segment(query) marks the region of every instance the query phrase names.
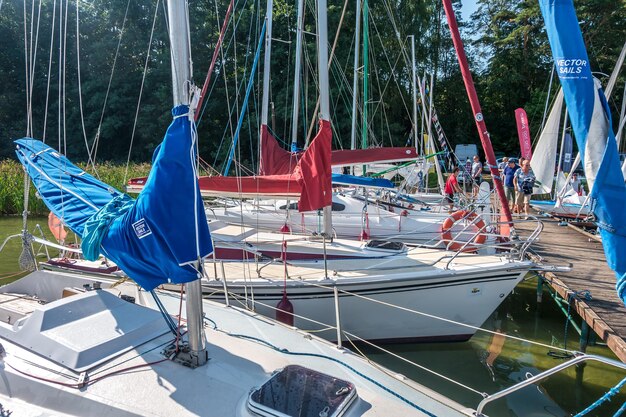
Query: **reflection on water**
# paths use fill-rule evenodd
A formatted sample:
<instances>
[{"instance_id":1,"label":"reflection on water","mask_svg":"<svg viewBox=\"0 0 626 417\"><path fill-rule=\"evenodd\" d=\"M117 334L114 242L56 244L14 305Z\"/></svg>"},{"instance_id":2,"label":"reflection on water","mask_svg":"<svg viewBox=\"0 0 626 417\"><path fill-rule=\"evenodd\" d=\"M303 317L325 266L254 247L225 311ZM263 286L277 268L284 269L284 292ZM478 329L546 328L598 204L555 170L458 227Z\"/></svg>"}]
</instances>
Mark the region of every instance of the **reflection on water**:
<instances>
[{"instance_id":1,"label":"reflection on water","mask_svg":"<svg viewBox=\"0 0 626 417\"><path fill-rule=\"evenodd\" d=\"M532 279L520 284L482 327L496 333L479 332L467 342L462 343L401 345L386 345L385 348L408 359L453 379L480 392L492 394L566 361L549 355L549 348L507 338L509 335L563 348L565 331L565 319L548 294L544 294L544 302L538 306L536 302L536 279ZM572 367L542 381L539 386L530 386L488 405L484 411L490 416L509 417L570 416L581 411L603 395L626 376L626 372L604 365L593 362L580 367ZM365 352L374 360L452 398L464 405L475 408L482 399L480 395L411 366L391 356L368 348ZM626 400L626 394L620 393L610 401L587 415L601 417L612 416ZM587 349L587 353L616 358L607 347L592 346ZM567 344L570 349L578 347L579 337L570 327L567 334Z\"/></svg>"},{"instance_id":2,"label":"reflection on water","mask_svg":"<svg viewBox=\"0 0 626 417\"><path fill-rule=\"evenodd\" d=\"M562 347L565 341L565 319L548 294L544 294L544 302L538 306L536 302L536 279L531 279L525 283L521 283L482 327L496 333L479 332L467 342L461 343L405 345L388 345L383 347L410 360L451 378L481 393L495 393L544 370L550 368L564 361L548 355L550 349L507 338L508 335ZM597 363L589 363L583 367L571 368L544 380L539 386L529 386L509 396L491 403L484 411L491 417L511 417L570 416L579 412L602 396L625 376L625 372ZM359 346L361 350L374 360L469 407L475 408L483 397L479 394L458 386L411 366L396 358L364 346ZM21 250L20 240L13 240L0 255L0 284L6 283L5 277L19 271L17 260ZM619 394L610 401L592 412L587 416L603 417L612 416L626 400L626 394ZM0 217L0 243L6 237L21 231L21 217ZM614 358L611 351L605 347L591 346L587 352ZM567 335L567 347L574 348L578 347L578 336L570 327ZM30 230L36 222L46 226L47 218L31 219Z\"/></svg>"}]
</instances>

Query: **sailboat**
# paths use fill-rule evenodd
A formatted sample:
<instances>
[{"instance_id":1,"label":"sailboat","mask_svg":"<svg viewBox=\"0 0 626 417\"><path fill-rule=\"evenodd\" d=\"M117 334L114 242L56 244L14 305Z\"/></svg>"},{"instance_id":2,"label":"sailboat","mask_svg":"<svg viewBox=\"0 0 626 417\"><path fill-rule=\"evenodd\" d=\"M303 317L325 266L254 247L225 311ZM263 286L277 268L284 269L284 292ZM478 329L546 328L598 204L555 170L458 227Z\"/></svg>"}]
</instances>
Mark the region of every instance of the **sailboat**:
<instances>
[{"instance_id":1,"label":"sailboat","mask_svg":"<svg viewBox=\"0 0 626 417\"><path fill-rule=\"evenodd\" d=\"M129 282L111 285L80 275L37 271L1 289L0 326L2 369L0 396L3 413L50 415L141 415L266 416L293 415L362 416L383 414L469 416L471 411L434 392L370 364L365 359L253 313L200 300L198 277L203 274L202 261L212 250L209 230L204 215L195 173L195 139L189 82L188 27L185 2L171 1L167 6L172 55L175 104L172 123L156 154L154 167L146 189L134 203L90 177L63 170L64 155L44 152L51 161L57 160L55 178L23 160L31 176L38 176L39 189L51 208L67 207L65 222L71 228L89 229L84 238L95 252L103 251L124 267L141 287ZM190 217L172 230L158 221L159 217L172 208ZM186 283L178 295L151 289L163 282ZM175 204L152 205L165 198L154 190L176 192L179 197ZM83 194L75 183L88 182L100 191L93 195ZM325 25L325 0L319 0L320 25ZM45 157L28 154L31 160Z\"/></svg>"},{"instance_id":2,"label":"sailboat","mask_svg":"<svg viewBox=\"0 0 626 417\"><path fill-rule=\"evenodd\" d=\"M555 176L554 172L557 159L557 147L559 136L561 115L563 107L563 93L560 89L555 99L543 130L540 135L531 159L531 167L536 177L534 195L551 194L555 183ZM561 172L557 172L556 179L556 200L531 200L531 206L540 211L549 213L556 216L574 219L582 219L587 218L590 212L589 207L584 204L585 198L580 196L567 183L564 176ZM567 111L563 120L567 121Z\"/></svg>"}]
</instances>

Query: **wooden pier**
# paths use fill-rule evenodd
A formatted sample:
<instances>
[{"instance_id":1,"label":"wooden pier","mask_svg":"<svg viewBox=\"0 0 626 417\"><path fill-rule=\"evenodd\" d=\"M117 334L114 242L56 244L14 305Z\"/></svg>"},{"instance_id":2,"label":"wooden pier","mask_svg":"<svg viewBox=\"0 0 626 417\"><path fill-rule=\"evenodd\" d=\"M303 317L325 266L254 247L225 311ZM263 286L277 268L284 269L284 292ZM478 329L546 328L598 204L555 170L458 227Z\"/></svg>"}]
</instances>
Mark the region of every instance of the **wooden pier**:
<instances>
[{"instance_id":1,"label":"wooden pier","mask_svg":"<svg viewBox=\"0 0 626 417\"><path fill-rule=\"evenodd\" d=\"M531 246L530 256L547 264L558 265L574 264L570 272L542 273L544 280L565 300L570 300L572 309L576 310L589 327L602 339L621 361L626 363L626 308L615 290L616 277L613 271L607 266L602 244L595 236L579 231L574 227L560 226L558 219L547 217L539 217L545 226L537 242ZM590 292L591 300L583 296L585 290Z\"/></svg>"}]
</instances>

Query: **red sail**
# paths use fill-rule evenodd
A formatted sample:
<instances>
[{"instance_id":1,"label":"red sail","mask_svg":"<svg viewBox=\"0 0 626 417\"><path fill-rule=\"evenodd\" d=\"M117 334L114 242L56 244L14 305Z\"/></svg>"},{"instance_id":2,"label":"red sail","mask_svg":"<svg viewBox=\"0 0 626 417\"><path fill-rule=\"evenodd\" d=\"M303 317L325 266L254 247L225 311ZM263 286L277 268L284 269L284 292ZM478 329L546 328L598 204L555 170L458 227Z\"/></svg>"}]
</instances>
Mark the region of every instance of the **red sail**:
<instances>
[{"instance_id":1,"label":"red sail","mask_svg":"<svg viewBox=\"0 0 626 417\"><path fill-rule=\"evenodd\" d=\"M334 167L376 163L399 162L415 160L418 156L415 148L409 147L380 147L378 148L373 148L353 150L336 150L331 152L331 165ZM282 175L292 173L304 152L292 153L282 148L270 132L266 125L262 125L260 137L261 145L260 164L259 175Z\"/></svg>"},{"instance_id":2,"label":"red sail","mask_svg":"<svg viewBox=\"0 0 626 417\"><path fill-rule=\"evenodd\" d=\"M298 208L300 212L317 210L326 206L330 206L332 202L332 183L331 160L332 132L330 122L325 120L320 120L320 128L317 135L302 156L294 172L296 180L301 187L301 194Z\"/></svg>"},{"instance_id":3,"label":"red sail","mask_svg":"<svg viewBox=\"0 0 626 417\"><path fill-rule=\"evenodd\" d=\"M296 153L289 152L280 147L280 145L270 132L267 125L261 125L260 141L261 145L259 175L282 175L292 173L296 166L301 155Z\"/></svg>"}]
</instances>

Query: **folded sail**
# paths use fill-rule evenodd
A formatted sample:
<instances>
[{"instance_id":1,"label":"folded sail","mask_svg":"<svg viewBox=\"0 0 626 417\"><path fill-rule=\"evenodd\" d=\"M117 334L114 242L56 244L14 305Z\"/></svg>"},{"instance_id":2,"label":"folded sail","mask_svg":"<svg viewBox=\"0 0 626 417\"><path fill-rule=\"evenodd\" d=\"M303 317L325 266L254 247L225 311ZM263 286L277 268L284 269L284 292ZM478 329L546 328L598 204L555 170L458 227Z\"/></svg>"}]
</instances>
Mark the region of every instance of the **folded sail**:
<instances>
[{"instance_id":1,"label":"folded sail","mask_svg":"<svg viewBox=\"0 0 626 417\"><path fill-rule=\"evenodd\" d=\"M603 92L598 81L592 77L589 61L574 9L572 0L540 0L540 5L546 26L549 40L568 109L572 126L584 166L590 190L591 205L601 234L607 263L615 271L617 278L617 292L626 304L626 218L623 214L623 205L626 200L626 188L621 173L619 157L614 134L611 127L611 115Z\"/></svg>"},{"instance_id":2,"label":"folded sail","mask_svg":"<svg viewBox=\"0 0 626 417\"><path fill-rule=\"evenodd\" d=\"M18 156L27 169L35 186L51 211L90 245L101 245L99 249L92 246L87 248L86 253L103 253L121 267L130 277L148 291L167 282L180 283L189 282L199 278L198 261L212 253L212 243L196 177L195 128L189 119L187 106L179 106L173 109L174 119L168 129L164 140L155 152L152 169L142 192L135 201L85 173L41 142L25 139L18 141Z\"/></svg>"},{"instance_id":3,"label":"folded sail","mask_svg":"<svg viewBox=\"0 0 626 417\"><path fill-rule=\"evenodd\" d=\"M336 150L331 152L331 166L336 167L364 164L396 162L410 161L418 158L415 147L380 147L374 148L350 150ZM261 143L260 166L259 175L282 175L289 174L293 172L298 162L303 156L305 152L290 152L282 148L271 133L266 125L261 125Z\"/></svg>"},{"instance_id":4,"label":"folded sail","mask_svg":"<svg viewBox=\"0 0 626 417\"><path fill-rule=\"evenodd\" d=\"M123 194L119 191L100 181L73 164L64 156L40 141L30 138L23 138L16 141L16 154L32 181L39 195L49 210L77 235L82 237L84 225L87 220L114 198Z\"/></svg>"},{"instance_id":5,"label":"folded sail","mask_svg":"<svg viewBox=\"0 0 626 417\"><path fill-rule=\"evenodd\" d=\"M330 122L324 119L320 120L319 131L307 150L297 165L294 174L301 188L301 192L298 208L300 212L316 210L331 205L332 201L332 183L331 158L332 132Z\"/></svg>"},{"instance_id":6,"label":"folded sail","mask_svg":"<svg viewBox=\"0 0 626 417\"><path fill-rule=\"evenodd\" d=\"M534 194L547 194L551 193L554 180L554 174L558 139L563 100L563 91L559 90L545 125L541 133L532 156L531 163L531 167L536 177L536 181L534 190Z\"/></svg>"}]
</instances>

